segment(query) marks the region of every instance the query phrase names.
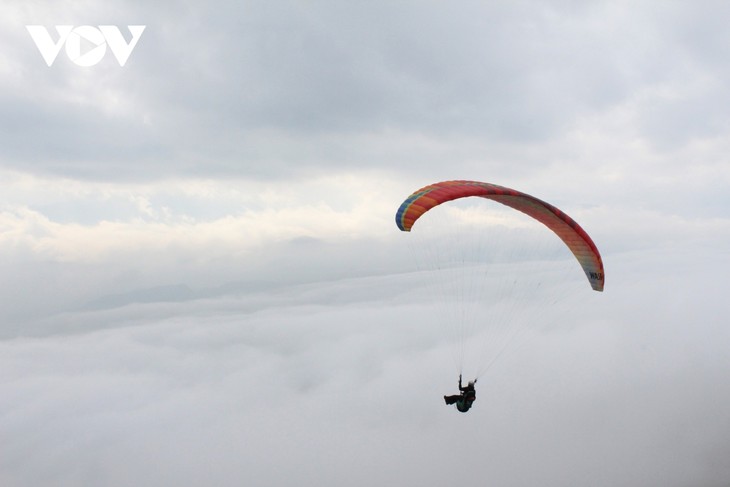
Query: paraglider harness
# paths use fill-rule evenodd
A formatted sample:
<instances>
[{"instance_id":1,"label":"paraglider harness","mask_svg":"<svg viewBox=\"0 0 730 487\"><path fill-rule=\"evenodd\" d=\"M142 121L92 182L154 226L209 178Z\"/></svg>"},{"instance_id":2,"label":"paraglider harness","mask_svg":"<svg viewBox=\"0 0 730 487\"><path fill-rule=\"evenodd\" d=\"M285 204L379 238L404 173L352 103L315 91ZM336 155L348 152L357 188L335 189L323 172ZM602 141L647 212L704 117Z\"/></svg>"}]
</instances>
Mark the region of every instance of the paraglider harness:
<instances>
[{"instance_id":1,"label":"paraglider harness","mask_svg":"<svg viewBox=\"0 0 730 487\"><path fill-rule=\"evenodd\" d=\"M461 412L467 412L471 407L476 399L475 385L478 380L470 381L466 387L462 387L462 378L460 374L458 384L460 392L459 396L445 396L446 404L456 404L457 409Z\"/></svg>"}]
</instances>

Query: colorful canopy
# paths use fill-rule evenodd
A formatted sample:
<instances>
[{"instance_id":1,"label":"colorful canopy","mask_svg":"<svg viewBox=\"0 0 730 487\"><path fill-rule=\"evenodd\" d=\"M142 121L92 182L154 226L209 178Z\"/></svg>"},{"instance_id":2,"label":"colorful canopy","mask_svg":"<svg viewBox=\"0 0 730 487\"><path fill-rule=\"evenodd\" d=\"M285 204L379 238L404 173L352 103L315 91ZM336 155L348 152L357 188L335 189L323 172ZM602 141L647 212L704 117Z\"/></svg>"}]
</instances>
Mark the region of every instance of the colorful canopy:
<instances>
[{"instance_id":1,"label":"colorful canopy","mask_svg":"<svg viewBox=\"0 0 730 487\"><path fill-rule=\"evenodd\" d=\"M604 285L604 272L602 260L599 251L590 237L574 220L557 208L533 196L508 188L484 182L457 180L436 183L418 190L408 197L401 205L396 214L396 223L401 230L410 231L418 218L431 209L443 203L461 198L476 196L490 199L519 211L541 222L551 230L565 243L581 265L593 289L602 292Z\"/></svg>"}]
</instances>

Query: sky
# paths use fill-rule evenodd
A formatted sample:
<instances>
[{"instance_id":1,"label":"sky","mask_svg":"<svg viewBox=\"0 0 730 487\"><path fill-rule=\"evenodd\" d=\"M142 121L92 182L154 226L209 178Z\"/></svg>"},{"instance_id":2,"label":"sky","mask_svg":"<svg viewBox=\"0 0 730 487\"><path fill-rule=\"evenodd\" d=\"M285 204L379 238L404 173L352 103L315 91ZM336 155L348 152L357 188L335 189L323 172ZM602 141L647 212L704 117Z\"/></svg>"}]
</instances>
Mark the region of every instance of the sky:
<instances>
[{"instance_id":1,"label":"sky","mask_svg":"<svg viewBox=\"0 0 730 487\"><path fill-rule=\"evenodd\" d=\"M441 485L454 482L504 486L730 486L730 359L724 283L730 267L730 30L730 4L720 1L325 1L6 1L0 5L0 482L4 486L230 486ZM466 415L444 405L441 395L454 393L459 369L452 359L456 347L433 287L445 278L414 263L412 235L397 231L393 214L407 195L429 183L452 179L487 181L529 193L562 208L590 234L602 254L607 277L604 293L592 292L575 262L543 260L525 250L522 263L494 262L499 270L524 265L540 276L544 300L521 295L515 314L495 316L505 300L490 279L468 342L489 343L494 324L510 320L520 333L479 379L475 407ZM109 38L96 65L81 66L67 40L49 67L28 30L29 25L44 26L54 44L61 38L54 26L117 26L126 43L133 39L128 26L145 26L123 67L114 56ZM538 239L555 239L546 229L531 227ZM498 228L523 224L508 214ZM82 54L94 46L81 39Z\"/></svg>"}]
</instances>

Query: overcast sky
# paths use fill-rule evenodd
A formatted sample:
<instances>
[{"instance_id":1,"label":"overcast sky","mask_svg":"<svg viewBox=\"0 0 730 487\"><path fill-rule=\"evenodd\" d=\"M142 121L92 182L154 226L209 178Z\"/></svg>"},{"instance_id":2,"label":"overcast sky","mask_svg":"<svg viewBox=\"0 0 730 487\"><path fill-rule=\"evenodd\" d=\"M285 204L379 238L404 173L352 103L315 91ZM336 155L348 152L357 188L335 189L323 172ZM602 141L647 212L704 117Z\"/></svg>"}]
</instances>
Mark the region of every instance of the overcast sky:
<instances>
[{"instance_id":1,"label":"overcast sky","mask_svg":"<svg viewBox=\"0 0 730 487\"><path fill-rule=\"evenodd\" d=\"M730 269L730 4L722 1L261 1L5 1L0 8L0 482L10 487L83 486L296 486L377 485L439 486L451 483L516 486L730 486L730 332L724 282ZM428 183L449 179L475 179L519 189L559 206L588 230L604 257L606 292L595 294L583 280L556 304L524 298L515 322L525 333L480 379L476 406L466 416L443 404L441 396L456 391L453 347L426 282L435 278L418 270L392 217L405 196ZM55 25L116 25L129 43L129 24L146 27L123 67L109 50L96 66L79 67L63 47L49 68L25 26L41 25L58 41ZM555 298L564 288L561 279L542 283ZM490 336L487 322L473 340Z\"/></svg>"}]
</instances>

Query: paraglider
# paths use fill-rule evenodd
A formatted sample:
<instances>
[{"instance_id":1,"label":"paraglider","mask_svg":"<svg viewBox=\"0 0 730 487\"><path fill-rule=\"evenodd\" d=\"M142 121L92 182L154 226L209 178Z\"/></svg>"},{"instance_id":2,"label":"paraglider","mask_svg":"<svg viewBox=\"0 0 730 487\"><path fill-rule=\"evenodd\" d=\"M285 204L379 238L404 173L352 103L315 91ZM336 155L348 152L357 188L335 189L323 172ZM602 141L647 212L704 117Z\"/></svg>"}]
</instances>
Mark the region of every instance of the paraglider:
<instances>
[{"instance_id":1,"label":"paraglider","mask_svg":"<svg viewBox=\"0 0 730 487\"><path fill-rule=\"evenodd\" d=\"M514 284L520 279L529 279L525 274L539 274L540 269L527 267L540 264L539 256L527 255L520 262L520 256L503 259L482 255L493 249L500 251L499 243L482 246L472 245L470 240L457 240L427 255L425 259L440 259L431 268L434 274L427 277L428 284L434 287L452 285L462 286L460 281L470 278L477 280L491 279L487 285L468 285L443 291L445 295L433 301L460 301L457 306L466 307L486 299L485 295L498 287L495 283L501 270L507 269L516 274L503 277L503 290L493 295L488 314L481 308L476 311L455 310L453 321L472 321L462 328L473 328L457 330L457 340L468 341L470 336L480 332L477 327L498 328L508 336L503 344L495 345L496 353L475 376L480 377L506 348L506 344L514 335L512 316L498 317L494 309L532 307L539 310L531 297L538 291L549 294L552 282L538 282L532 287L526 286L518 293ZM453 180L435 183L419 189L406 198L396 212L395 221L401 231L410 232L419 220L437 207L455 205L457 200L484 199L493 201L527 215L528 220L539 222L555 234L563 244L560 253L566 248L578 262L592 289L600 292L604 290L605 276L603 262L596 245L586 231L574 220L558 208L529 194L491 183L465 180ZM443 396L447 405L456 404L459 411L468 412L476 399L475 380L462 388L461 373L464 358L459 358L459 395ZM499 225L488 223L474 232L492 237L500 231ZM446 256L471 245L478 250L467 258L459 256ZM461 219L468 219L463 215L484 219L480 209L475 212L462 212ZM538 240L553 240L545 237L541 230ZM417 247L428 247L428 243L419 243ZM447 220L458 220L451 213ZM461 342L459 353L465 348ZM525 321L537 321L531 317ZM507 246L516 245L511 241Z\"/></svg>"},{"instance_id":2,"label":"paraglider","mask_svg":"<svg viewBox=\"0 0 730 487\"><path fill-rule=\"evenodd\" d=\"M462 376L459 374L458 386L460 394L456 395L444 396L445 403L448 405L456 404L457 410L464 413L469 411L476 399L475 385L477 381L476 379L468 382L467 386L462 386Z\"/></svg>"}]
</instances>

